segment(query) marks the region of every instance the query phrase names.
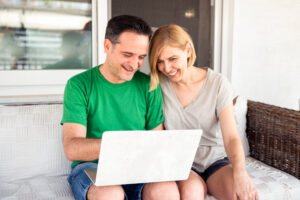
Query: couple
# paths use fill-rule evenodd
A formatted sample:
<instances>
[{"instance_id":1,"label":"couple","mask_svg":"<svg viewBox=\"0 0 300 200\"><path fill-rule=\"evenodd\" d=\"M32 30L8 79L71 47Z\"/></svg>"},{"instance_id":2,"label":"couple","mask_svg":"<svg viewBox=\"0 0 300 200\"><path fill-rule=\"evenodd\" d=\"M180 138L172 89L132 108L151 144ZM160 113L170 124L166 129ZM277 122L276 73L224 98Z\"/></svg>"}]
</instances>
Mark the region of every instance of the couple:
<instances>
[{"instance_id":1,"label":"couple","mask_svg":"<svg viewBox=\"0 0 300 200\"><path fill-rule=\"evenodd\" d=\"M68 179L76 199L115 199L141 199L145 200L152 199L204 199L208 192L219 199L258 199L255 184L246 172L244 154L235 123L232 104L233 93L230 85L224 77L207 68L198 68L193 66L196 56L191 38L182 28L176 25L161 26L154 34L150 43L149 56L151 71L151 81L150 77L138 71L142 64L147 52L152 33L150 28L143 19L133 16L123 15L112 18L108 23L105 36L104 47L106 58L104 64L93 68L71 78L66 85L64 97L63 128L63 142L65 154L69 160L73 161L71 174ZM102 132L112 130L160 130L164 128L169 129L203 129L203 134L188 180L155 183L108 186L96 187L85 174L84 169L97 168L97 161L101 144Z\"/></svg>"}]
</instances>

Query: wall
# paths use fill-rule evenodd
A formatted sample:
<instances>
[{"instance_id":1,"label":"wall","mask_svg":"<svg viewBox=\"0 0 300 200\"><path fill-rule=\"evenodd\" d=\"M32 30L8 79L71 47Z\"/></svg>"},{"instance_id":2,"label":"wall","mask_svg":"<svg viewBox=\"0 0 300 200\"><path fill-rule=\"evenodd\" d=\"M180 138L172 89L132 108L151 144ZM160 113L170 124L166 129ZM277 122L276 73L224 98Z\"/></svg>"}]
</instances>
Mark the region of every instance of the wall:
<instances>
[{"instance_id":1,"label":"wall","mask_svg":"<svg viewBox=\"0 0 300 200\"><path fill-rule=\"evenodd\" d=\"M232 55L232 69L231 80L234 87L238 93L249 99L298 110L299 109L300 89L300 0L246 0L242 1L234 0L234 7L233 40Z\"/></svg>"}]
</instances>

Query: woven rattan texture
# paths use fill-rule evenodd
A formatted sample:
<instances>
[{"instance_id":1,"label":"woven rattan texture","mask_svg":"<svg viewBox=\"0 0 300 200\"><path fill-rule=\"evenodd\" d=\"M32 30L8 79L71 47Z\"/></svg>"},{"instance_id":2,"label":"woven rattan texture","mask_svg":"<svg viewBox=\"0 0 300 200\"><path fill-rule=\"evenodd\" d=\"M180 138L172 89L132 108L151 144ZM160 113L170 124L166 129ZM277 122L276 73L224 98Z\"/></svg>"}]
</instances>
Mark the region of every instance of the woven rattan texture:
<instances>
[{"instance_id":1,"label":"woven rattan texture","mask_svg":"<svg viewBox=\"0 0 300 200\"><path fill-rule=\"evenodd\" d=\"M255 158L267 164L290 174L300 179L300 112L267 104L252 101L248 101L247 122L247 126L246 130L250 148L250 155Z\"/></svg>"}]
</instances>

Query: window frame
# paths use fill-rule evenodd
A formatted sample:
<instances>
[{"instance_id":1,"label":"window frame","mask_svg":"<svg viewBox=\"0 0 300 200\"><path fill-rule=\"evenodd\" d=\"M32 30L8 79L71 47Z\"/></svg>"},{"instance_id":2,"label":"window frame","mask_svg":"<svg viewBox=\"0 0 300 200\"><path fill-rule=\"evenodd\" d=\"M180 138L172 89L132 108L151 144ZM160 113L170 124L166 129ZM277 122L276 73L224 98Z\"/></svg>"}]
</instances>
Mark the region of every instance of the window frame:
<instances>
[{"instance_id":1,"label":"window frame","mask_svg":"<svg viewBox=\"0 0 300 200\"><path fill-rule=\"evenodd\" d=\"M0 96L9 96L32 95L40 95L59 94L63 94L65 85L68 79L76 74L86 71L83 69L78 70L16 70L8 71L4 70L0 71ZM105 59L105 54L103 48L104 37L105 33L105 29L108 19L108 12L110 0L106 0L102 1L92 0L92 62L93 66L95 66L100 63L103 63Z\"/></svg>"}]
</instances>

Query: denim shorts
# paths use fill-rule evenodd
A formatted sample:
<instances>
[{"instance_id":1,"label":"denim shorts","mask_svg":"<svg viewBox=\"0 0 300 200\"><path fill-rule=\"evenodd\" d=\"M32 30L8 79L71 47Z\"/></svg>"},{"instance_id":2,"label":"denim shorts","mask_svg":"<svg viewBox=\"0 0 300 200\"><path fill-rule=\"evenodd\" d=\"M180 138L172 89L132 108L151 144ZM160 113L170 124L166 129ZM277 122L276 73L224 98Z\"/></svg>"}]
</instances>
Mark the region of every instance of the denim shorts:
<instances>
[{"instance_id":1,"label":"denim shorts","mask_svg":"<svg viewBox=\"0 0 300 200\"><path fill-rule=\"evenodd\" d=\"M191 169L197 173L197 174L201 176L202 179L206 182L209 177L219 169L222 168L222 167L230 164L230 162L228 158L229 157L223 157L225 158L216 161L212 164L203 172L199 172L194 168Z\"/></svg>"},{"instance_id":2,"label":"denim shorts","mask_svg":"<svg viewBox=\"0 0 300 200\"><path fill-rule=\"evenodd\" d=\"M72 168L70 176L68 177L68 181L71 187L74 196L76 200L86 200L87 190L88 192L89 187L93 184L92 182L86 174L84 170L86 169L97 168L98 163L87 162L85 163L79 164ZM142 195L142 191L144 184L130 184L126 185L122 185L125 195L125 200L141 200Z\"/></svg>"}]
</instances>

